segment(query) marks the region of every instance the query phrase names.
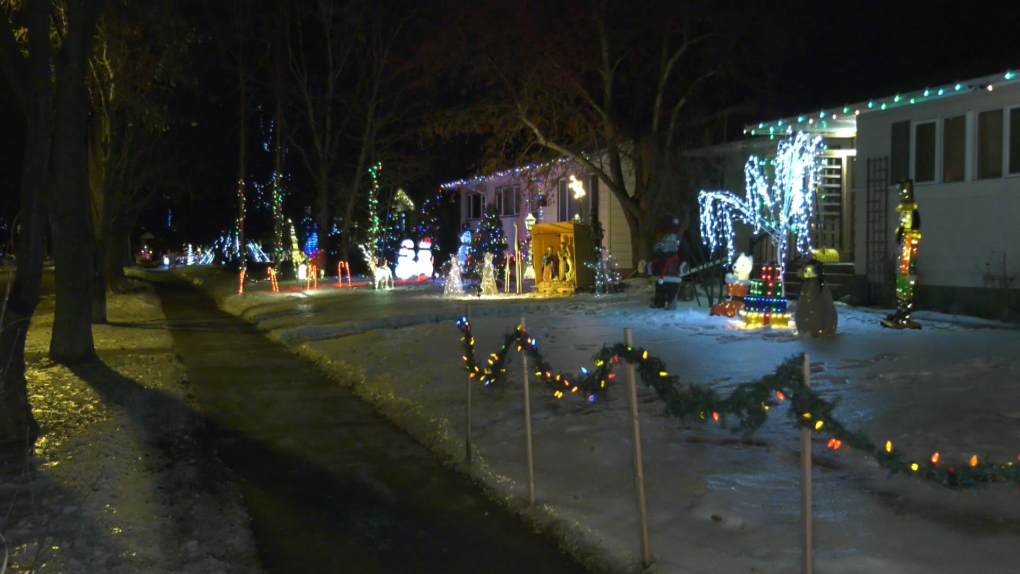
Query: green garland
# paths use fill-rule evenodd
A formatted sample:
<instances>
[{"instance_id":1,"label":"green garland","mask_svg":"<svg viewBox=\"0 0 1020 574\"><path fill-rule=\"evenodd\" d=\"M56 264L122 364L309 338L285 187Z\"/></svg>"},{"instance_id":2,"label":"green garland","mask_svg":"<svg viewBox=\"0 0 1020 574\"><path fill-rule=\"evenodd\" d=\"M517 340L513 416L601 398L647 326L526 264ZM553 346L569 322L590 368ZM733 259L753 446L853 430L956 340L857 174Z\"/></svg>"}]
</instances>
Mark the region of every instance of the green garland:
<instances>
[{"instance_id":1,"label":"green garland","mask_svg":"<svg viewBox=\"0 0 1020 574\"><path fill-rule=\"evenodd\" d=\"M545 383L557 399L569 394L579 394L592 403L607 392L615 377L611 370L614 363L625 362L634 365L637 374L645 384L653 388L665 404L669 413L682 421L716 421L725 428L731 418L737 420L731 431L748 437L763 426L769 416L769 408L787 400L792 405L787 414L797 426L830 436L828 448L838 449L844 445L868 454L891 476L900 472L943 487L959 490L1005 482L1020 485L1020 464L980 462L975 455L967 464L956 467L939 463L939 453L922 462L912 460L889 442L880 447L871 441L866 434L850 430L834 416L835 403L821 397L804 384L802 354L789 358L772 373L756 381L742 384L724 398L713 389L702 386L682 384L675 375L669 375L665 362L644 349L620 343L604 347L592 357L596 368L590 371L582 366L580 373L555 372L538 350L537 341L520 326L505 336L500 350L489 355L486 365L480 365L475 356L475 343L470 323L463 318L456 323L462 334L463 360L470 377L488 386L505 379L510 351L514 346L533 360L534 374Z\"/></svg>"}]
</instances>

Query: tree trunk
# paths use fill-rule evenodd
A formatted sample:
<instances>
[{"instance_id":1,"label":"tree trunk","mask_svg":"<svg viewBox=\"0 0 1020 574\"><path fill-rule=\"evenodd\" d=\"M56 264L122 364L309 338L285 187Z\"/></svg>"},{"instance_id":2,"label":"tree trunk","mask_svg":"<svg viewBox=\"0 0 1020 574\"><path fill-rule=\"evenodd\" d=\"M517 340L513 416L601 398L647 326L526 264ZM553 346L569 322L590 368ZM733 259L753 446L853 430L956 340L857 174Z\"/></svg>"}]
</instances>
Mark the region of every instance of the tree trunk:
<instances>
[{"instance_id":1,"label":"tree trunk","mask_svg":"<svg viewBox=\"0 0 1020 574\"><path fill-rule=\"evenodd\" d=\"M117 293L124 290L126 283L124 272L124 267L129 263L130 249L125 250L126 243L128 245L131 225L126 223L123 215L114 218L100 247L103 252L104 265L102 271L107 289Z\"/></svg>"},{"instance_id":2,"label":"tree trunk","mask_svg":"<svg viewBox=\"0 0 1020 574\"><path fill-rule=\"evenodd\" d=\"M106 298L107 288L106 280L103 272L105 265L105 255L102 249L97 247L93 249L94 255L93 259L92 278L92 324L107 324L107 302Z\"/></svg>"},{"instance_id":3,"label":"tree trunk","mask_svg":"<svg viewBox=\"0 0 1020 574\"><path fill-rule=\"evenodd\" d=\"M55 315L50 348L50 357L57 362L72 363L94 358L95 353L92 331L92 284L94 264L94 237L91 217L82 215L90 212L88 180L87 175L89 102L86 81L88 50L101 3L88 0L69 0L67 6L68 31L57 67L51 176L52 189L50 206L56 283Z\"/></svg>"},{"instance_id":4,"label":"tree trunk","mask_svg":"<svg viewBox=\"0 0 1020 574\"><path fill-rule=\"evenodd\" d=\"M324 167L320 171L320 175L316 182L317 189L316 200L316 206L314 218L317 229L315 231L318 237L318 249L321 251L326 249L328 240L329 206L329 176ZM316 263L325 264L325 260L321 260Z\"/></svg>"},{"instance_id":5,"label":"tree trunk","mask_svg":"<svg viewBox=\"0 0 1020 574\"><path fill-rule=\"evenodd\" d=\"M49 39L49 5L43 1L27 4L27 21L29 44L28 100L23 110L27 126L27 135L21 185L21 211L18 223L16 274L0 320L0 357L4 362L0 370L0 443L7 445L32 445L40 432L28 399L24 357L27 331L39 299L42 265L45 253L46 198L53 122L52 113L53 97L50 68L52 51Z\"/></svg>"}]
</instances>

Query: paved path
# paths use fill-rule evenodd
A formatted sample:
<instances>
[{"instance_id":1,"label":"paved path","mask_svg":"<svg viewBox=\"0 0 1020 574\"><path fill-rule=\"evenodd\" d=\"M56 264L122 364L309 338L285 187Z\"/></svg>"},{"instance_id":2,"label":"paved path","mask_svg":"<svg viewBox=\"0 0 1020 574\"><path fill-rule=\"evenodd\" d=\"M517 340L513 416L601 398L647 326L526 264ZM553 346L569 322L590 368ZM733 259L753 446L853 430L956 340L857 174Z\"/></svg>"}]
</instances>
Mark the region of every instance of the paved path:
<instances>
[{"instance_id":1,"label":"paved path","mask_svg":"<svg viewBox=\"0 0 1020 574\"><path fill-rule=\"evenodd\" d=\"M187 286L159 284L159 291L179 356L187 367L195 395L211 421L209 437L240 481L265 566L277 573L483 573L585 573L549 539L532 532L522 521L488 499L465 476L443 466L430 452L376 413L352 393L337 386L280 345L270 342L249 324L219 311L212 301Z\"/></svg>"}]
</instances>

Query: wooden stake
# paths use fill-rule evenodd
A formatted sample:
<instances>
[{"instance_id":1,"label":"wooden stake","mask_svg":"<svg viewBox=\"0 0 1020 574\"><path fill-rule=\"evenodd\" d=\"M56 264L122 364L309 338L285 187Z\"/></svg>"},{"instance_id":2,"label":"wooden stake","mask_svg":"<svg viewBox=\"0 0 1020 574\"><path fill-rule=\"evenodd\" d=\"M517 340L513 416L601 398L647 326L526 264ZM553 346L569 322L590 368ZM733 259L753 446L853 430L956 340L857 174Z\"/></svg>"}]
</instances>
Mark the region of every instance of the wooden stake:
<instances>
[{"instance_id":1,"label":"wooden stake","mask_svg":"<svg viewBox=\"0 0 1020 574\"><path fill-rule=\"evenodd\" d=\"M466 453L465 460L469 465L472 460L472 382L473 380L469 373L466 385L466 420L465 439ZM470 327L470 331L473 337L473 326L471 323L471 309L470 304L466 304L466 310L465 317Z\"/></svg>"},{"instance_id":2,"label":"wooden stake","mask_svg":"<svg viewBox=\"0 0 1020 574\"><path fill-rule=\"evenodd\" d=\"M529 383L529 370L527 356L526 352L522 354L522 361L524 373L524 397L526 436L527 454L529 497L529 503L535 504L534 472L533 459L533 449L530 406ZM520 322L522 329L526 331L525 319L522 315Z\"/></svg>"},{"instance_id":3,"label":"wooden stake","mask_svg":"<svg viewBox=\"0 0 1020 574\"><path fill-rule=\"evenodd\" d=\"M640 433L636 392L636 379L634 364L628 363L627 368L628 383L630 394L631 412L632 418L636 485L637 489L641 531L642 561L642 567L647 569L651 565L644 480ZM624 331L625 343L632 348L632 330L627 327Z\"/></svg>"},{"instance_id":4,"label":"wooden stake","mask_svg":"<svg viewBox=\"0 0 1020 574\"><path fill-rule=\"evenodd\" d=\"M803 426L800 431L801 465L802 509L803 526L802 539L802 574L813 574L813 538L812 515L812 467L811 430ZM805 387L810 387L810 362L809 355L805 353L803 357L803 376Z\"/></svg>"}]
</instances>

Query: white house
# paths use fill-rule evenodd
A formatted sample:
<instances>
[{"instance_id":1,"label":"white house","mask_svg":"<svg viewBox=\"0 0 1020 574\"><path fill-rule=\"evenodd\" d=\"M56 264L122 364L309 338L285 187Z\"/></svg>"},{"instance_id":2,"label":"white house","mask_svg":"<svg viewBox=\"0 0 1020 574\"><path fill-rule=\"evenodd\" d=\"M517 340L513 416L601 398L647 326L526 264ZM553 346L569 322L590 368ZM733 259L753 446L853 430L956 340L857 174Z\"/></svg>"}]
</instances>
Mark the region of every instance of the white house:
<instances>
[{"instance_id":1,"label":"white house","mask_svg":"<svg viewBox=\"0 0 1020 574\"><path fill-rule=\"evenodd\" d=\"M546 163L527 165L487 175L445 183L441 186L444 190L455 191L460 195L461 223L469 225L474 231L487 205L494 204L501 215L504 232L510 243L514 241L514 224L517 224L518 240L523 241L527 235L526 220L528 214L533 214L538 224L571 221L578 215L582 223L590 224L594 220L600 221L604 231L603 247L607 248L621 269L632 269L631 237L621 204L598 178L581 165L565 157ZM625 176L632 176L633 172L625 167ZM577 200L578 188L583 189L583 195Z\"/></svg>"},{"instance_id":2,"label":"white house","mask_svg":"<svg viewBox=\"0 0 1020 574\"><path fill-rule=\"evenodd\" d=\"M855 273L867 279L870 299L877 300L890 281L896 252L896 184L903 179L913 179L915 195L922 221L917 299L918 306L997 316L1020 305L1018 293L1020 265L1020 77L1009 71L966 81L934 86L747 126L745 132L751 140L770 143L795 131L815 132L838 144L826 153L825 178L832 170L832 187L827 179L820 200L819 224L822 229L816 244L838 248L843 261L853 261ZM843 157L842 182L837 186L838 158ZM830 189L843 192L838 198Z\"/></svg>"}]
</instances>

